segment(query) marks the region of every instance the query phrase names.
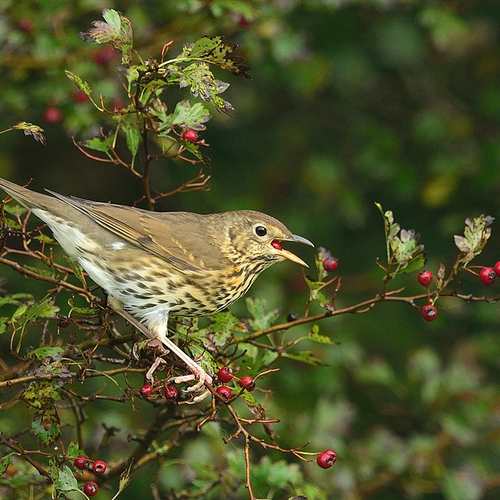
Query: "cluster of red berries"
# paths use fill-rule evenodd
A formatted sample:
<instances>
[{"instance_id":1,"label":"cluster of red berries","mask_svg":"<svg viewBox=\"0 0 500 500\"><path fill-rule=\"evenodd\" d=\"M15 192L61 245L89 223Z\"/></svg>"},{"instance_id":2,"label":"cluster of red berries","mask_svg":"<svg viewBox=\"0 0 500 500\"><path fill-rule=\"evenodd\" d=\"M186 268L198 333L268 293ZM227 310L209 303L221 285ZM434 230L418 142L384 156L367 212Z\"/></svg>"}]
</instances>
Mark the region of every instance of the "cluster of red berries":
<instances>
[{"instance_id":1,"label":"cluster of red berries","mask_svg":"<svg viewBox=\"0 0 500 500\"><path fill-rule=\"evenodd\" d=\"M102 460L92 460L84 456L79 456L74 459L74 463L75 467L81 470L92 470L95 474L100 475L104 474L107 468L106 462ZM83 490L86 495L90 497L96 495L99 491L99 487L95 481L87 481L84 486Z\"/></svg>"},{"instance_id":2,"label":"cluster of red berries","mask_svg":"<svg viewBox=\"0 0 500 500\"><path fill-rule=\"evenodd\" d=\"M479 278L482 283L487 286L492 286L498 276L500 276L500 260L492 267L484 267L480 270L479 274Z\"/></svg>"},{"instance_id":3,"label":"cluster of red berries","mask_svg":"<svg viewBox=\"0 0 500 500\"><path fill-rule=\"evenodd\" d=\"M179 392L175 385L171 384L164 385L163 393L166 400L170 402L173 402L177 400L179 396ZM144 384L139 391L141 396L144 398L149 398L155 389L149 384Z\"/></svg>"},{"instance_id":4,"label":"cluster of red berries","mask_svg":"<svg viewBox=\"0 0 500 500\"><path fill-rule=\"evenodd\" d=\"M230 382L234 377L233 371L230 367L224 366L218 371L217 376L218 380L224 384ZM238 384L244 389L248 391L252 391L255 387L255 383L254 379L250 376L244 376L238 379ZM225 385L220 385L216 390L217 393L225 399L230 399L232 396L232 392L230 388Z\"/></svg>"},{"instance_id":5,"label":"cluster of red berries","mask_svg":"<svg viewBox=\"0 0 500 500\"><path fill-rule=\"evenodd\" d=\"M421 314L424 320L429 322L434 321L437 317L438 311L437 307L433 304L426 304L421 309ZM431 284L433 279L433 275L431 271L427 270L423 270L418 274L417 279L420 284L425 287L429 287Z\"/></svg>"},{"instance_id":6,"label":"cluster of red berries","mask_svg":"<svg viewBox=\"0 0 500 500\"><path fill-rule=\"evenodd\" d=\"M330 468L337 460L337 456L336 452L330 449L324 451L318 455L316 461L319 467L326 469Z\"/></svg>"}]
</instances>

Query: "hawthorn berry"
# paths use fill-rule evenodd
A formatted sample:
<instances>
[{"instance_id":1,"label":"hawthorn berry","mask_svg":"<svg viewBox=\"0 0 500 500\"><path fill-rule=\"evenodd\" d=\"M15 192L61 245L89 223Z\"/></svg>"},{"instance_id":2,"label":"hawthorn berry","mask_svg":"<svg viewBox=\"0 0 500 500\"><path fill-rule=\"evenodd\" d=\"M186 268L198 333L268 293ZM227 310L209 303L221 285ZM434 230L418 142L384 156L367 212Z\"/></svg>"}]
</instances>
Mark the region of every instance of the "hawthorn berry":
<instances>
[{"instance_id":1,"label":"hawthorn berry","mask_svg":"<svg viewBox=\"0 0 500 500\"><path fill-rule=\"evenodd\" d=\"M219 386L216 390L217 393L225 399L227 399L231 398L232 394L231 390L229 387L225 386Z\"/></svg>"},{"instance_id":2,"label":"hawthorn berry","mask_svg":"<svg viewBox=\"0 0 500 500\"><path fill-rule=\"evenodd\" d=\"M55 124L61 122L63 118L62 112L61 111L58 107L54 106L50 106L45 109L45 110L43 114L43 119L46 123Z\"/></svg>"},{"instance_id":3,"label":"hawthorn berry","mask_svg":"<svg viewBox=\"0 0 500 500\"><path fill-rule=\"evenodd\" d=\"M418 282L422 285L422 286L427 287L431 284L433 277L433 273L427 270L424 270L419 273L417 277Z\"/></svg>"},{"instance_id":4,"label":"hawthorn berry","mask_svg":"<svg viewBox=\"0 0 500 500\"><path fill-rule=\"evenodd\" d=\"M338 266L338 261L339 260L334 257L330 256L327 256L322 262L324 270L328 272L333 272Z\"/></svg>"},{"instance_id":5,"label":"hawthorn berry","mask_svg":"<svg viewBox=\"0 0 500 500\"><path fill-rule=\"evenodd\" d=\"M75 467L82 470L87 468L87 466L90 461L87 457L83 456L79 456L74 459L74 463Z\"/></svg>"},{"instance_id":6,"label":"hawthorn berry","mask_svg":"<svg viewBox=\"0 0 500 500\"><path fill-rule=\"evenodd\" d=\"M56 321L58 327L61 328L66 328L71 325L72 321L71 318L68 317L64 315L58 315Z\"/></svg>"},{"instance_id":7,"label":"hawthorn berry","mask_svg":"<svg viewBox=\"0 0 500 500\"><path fill-rule=\"evenodd\" d=\"M251 26L252 25L252 21L247 18L243 15L240 15L238 18L238 25L242 28L247 28Z\"/></svg>"},{"instance_id":8,"label":"hawthorn berry","mask_svg":"<svg viewBox=\"0 0 500 500\"><path fill-rule=\"evenodd\" d=\"M493 267L485 267L480 270L479 274L479 278L484 285L489 286L493 285L496 279L497 275Z\"/></svg>"},{"instance_id":9,"label":"hawthorn berry","mask_svg":"<svg viewBox=\"0 0 500 500\"><path fill-rule=\"evenodd\" d=\"M426 304L428 305L423 306L421 310L421 314L422 316L425 320L430 322L435 320L438 314L438 310L435 305L430 304Z\"/></svg>"},{"instance_id":10,"label":"hawthorn berry","mask_svg":"<svg viewBox=\"0 0 500 500\"><path fill-rule=\"evenodd\" d=\"M249 391L252 391L255 387L255 383L254 379L250 376L242 376L239 382L239 385L243 388Z\"/></svg>"},{"instance_id":11,"label":"hawthorn berry","mask_svg":"<svg viewBox=\"0 0 500 500\"><path fill-rule=\"evenodd\" d=\"M166 385L164 389L164 393L165 397L168 401L175 401L177 400L179 395L178 390L174 385Z\"/></svg>"},{"instance_id":12,"label":"hawthorn berry","mask_svg":"<svg viewBox=\"0 0 500 500\"><path fill-rule=\"evenodd\" d=\"M331 450L326 450L319 454L316 461L317 461L318 466L324 469L327 469L331 467L337 460L337 455L335 451Z\"/></svg>"},{"instance_id":13,"label":"hawthorn berry","mask_svg":"<svg viewBox=\"0 0 500 500\"><path fill-rule=\"evenodd\" d=\"M141 396L145 398L148 398L153 390L153 388L152 386L148 384L144 384L139 391Z\"/></svg>"},{"instance_id":14,"label":"hawthorn berry","mask_svg":"<svg viewBox=\"0 0 500 500\"><path fill-rule=\"evenodd\" d=\"M86 93L81 90L77 90L73 92L72 97L74 102L77 103L84 103L90 100Z\"/></svg>"},{"instance_id":15,"label":"hawthorn berry","mask_svg":"<svg viewBox=\"0 0 500 500\"><path fill-rule=\"evenodd\" d=\"M18 26L20 30L26 33L31 33L33 30L33 23L30 19L26 18L23 18L18 21Z\"/></svg>"},{"instance_id":16,"label":"hawthorn berry","mask_svg":"<svg viewBox=\"0 0 500 500\"><path fill-rule=\"evenodd\" d=\"M196 131L190 129L183 131L182 138L185 140L189 142L197 142L198 138Z\"/></svg>"},{"instance_id":17,"label":"hawthorn berry","mask_svg":"<svg viewBox=\"0 0 500 500\"><path fill-rule=\"evenodd\" d=\"M85 483L84 488L83 490L86 495L90 497L95 496L99 491L99 487L96 482L92 481L89 481Z\"/></svg>"},{"instance_id":18,"label":"hawthorn berry","mask_svg":"<svg viewBox=\"0 0 500 500\"><path fill-rule=\"evenodd\" d=\"M499 275L500 277L500 261L498 261L494 266L494 270L498 277Z\"/></svg>"},{"instance_id":19,"label":"hawthorn berry","mask_svg":"<svg viewBox=\"0 0 500 500\"><path fill-rule=\"evenodd\" d=\"M93 464L92 469L94 472L94 473L99 475L104 474L105 470L106 472L107 465L105 461L101 460L95 460Z\"/></svg>"},{"instance_id":20,"label":"hawthorn berry","mask_svg":"<svg viewBox=\"0 0 500 500\"><path fill-rule=\"evenodd\" d=\"M232 380L234 376L233 374L233 370L229 367L224 366L218 371L217 375L220 382L225 383L226 383Z\"/></svg>"},{"instance_id":21,"label":"hawthorn berry","mask_svg":"<svg viewBox=\"0 0 500 500\"><path fill-rule=\"evenodd\" d=\"M273 240L271 243L271 246L278 250L282 250L283 248L282 244L281 242L277 240Z\"/></svg>"}]
</instances>

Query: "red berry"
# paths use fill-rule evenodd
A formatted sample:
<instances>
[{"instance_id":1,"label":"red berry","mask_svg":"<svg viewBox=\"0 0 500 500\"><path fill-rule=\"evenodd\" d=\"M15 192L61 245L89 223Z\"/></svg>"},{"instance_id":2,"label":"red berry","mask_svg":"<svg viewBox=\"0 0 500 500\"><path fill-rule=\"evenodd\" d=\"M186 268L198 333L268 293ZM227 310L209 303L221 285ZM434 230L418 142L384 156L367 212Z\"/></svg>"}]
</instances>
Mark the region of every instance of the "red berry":
<instances>
[{"instance_id":1,"label":"red berry","mask_svg":"<svg viewBox=\"0 0 500 500\"><path fill-rule=\"evenodd\" d=\"M93 464L92 468L95 474L100 474L98 475L104 474L105 470L106 472L107 464L102 460L96 460Z\"/></svg>"},{"instance_id":2,"label":"red berry","mask_svg":"<svg viewBox=\"0 0 500 500\"><path fill-rule=\"evenodd\" d=\"M103 46L92 54L92 58L95 63L100 66L107 66L119 55L111 47L107 46Z\"/></svg>"},{"instance_id":3,"label":"red berry","mask_svg":"<svg viewBox=\"0 0 500 500\"><path fill-rule=\"evenodd\" d=\"M438 310L434 305L428 304L424 306L423 306L421 310L421 312L422 316L425 320L430 322L435 320L438 314Z\"/></svg>"},{"instance_id":4,"label":"red berry","mask_svg":"<svg viewBox=\"0 0 500 500\"><path fill-rule=\"evenodd\" d=\"M72 96L75 103L84 103L88 101L89 101L89 99L86 93L81 90L77 90L73 92Z\"/></svg>"},{"instance_id":5,"label":"red berry","mask_svg":"<svg viewBox=\"0 0 500 500\"><path fill-rule=\"evenodd\" d=\"M277 240L273 240L271 243L271 247L272 245L274 249L281 250L283 249L282 243L281 242Z\"/></svg>"},{"instance_id":6,"label":"red berry","mask_svg":"<svg viewBox=\"0 0 500 500\"><path fill-rule=\"evenodd\" d=\"M64 315L58 315L56 321L58 327L61 328L66 328L71 325L72 321L71 318L68 317Z\"/></svg>"},{"instance_id":7,"label":"red berry","mask_svg":"<svg viewBox=\"0 0 500 500\"><path fill-rule=\"evenodd\" d=\"M255 387L255 383L254 379L250 376L242 376L239 382L239 385L249 391L252 391Z\"/></svg>"},{"instance_id":8,"label":"red berry","mask_svg":"<svg viewBox=\"0 0 500 500\"><path fill-rule=\"evenodd\" d=\"M427 287L431 284L433 277L433 273L427 270L424 270L419 273L417 277L418 282L422 285L422 286Z\"/></svg>"},{"instance_id":9,"label":"red berry","mask_svg":"<svg viewBox=\"0 0 500 500\"><path fill-rule=\"evenodd\" d=\"M164 389L164 393L165 397L168 401L175 401L177 400L179 395L178 390L174 385L166 385Z\"/></svg>"},{"instance_id":10,"label":"red berry","mask_svg":"<svg viewBox=\"0 0 500 500\"><path fill-rule=\"evenodd\" d=\"M252 25L252 21L247 18L243 15L240 15L238 18L238 25L243 28L247 28L251 26Z\"/></svg>"},{"instance_id":11,"label":"red berry","mask_svg":"<svg viewBox=\"0 0 500 500\"><path fill-rule=\"evenodd\" d=\"M323 261L323 267L325 271L329 272L333 272L338 266L338 260L334 257L326 257Z\"/></svg>"},{"instance_id":12,"label":"red berry","mask_svg":"<svg viewBox=\"0 0 500 500\"><path fill-rule=\"evenodd\" d=\"M20 30L26 33L31 33L33 29L33 23L30 19L26 18L23 18L18 21L18 26Z\"/></svg>"},{"instance_id":13,"label":"red berry","mask_svg":"<svg viewBox=\"0 0 500 500\"><path fill-rule=\"evenodd\" d=\"M89 482L85 483L84 488L83 490L86 495L90 497L94 496L99 492L99 488L96 482L92 481L87 481Z\"/></svg>"},{"instance_id":14,"label":"red berry","mask_svg":"<svg viewBox=\"0 0 500 500\"><path fill-rule=\"evenodd\" d=\"M45 110L43 114L43 118L45 122L49 123L54 124L61 122L63 117L62 113L60 109L54 106L50 106L45 109Z\"/></svg>"},{"instance_id":15,"label":"red berry","mask_svg":"<svg viewBox=\"0 0 500 500\"><path fill-rule=\"evenodd\" d=\"M153 390L153 388L151 385L147 384L146 384L142 386L140 390L140 395L145 398L148 398Z\"/></svg>"},{"instance_id":16,"label":"red berry","mask_svg":"<svg viewBox=\"0 0 500 500\"><path fill-rule=\"evenodd\" d=\"M318 455L317 459L317 463L320 468L326 469L330 468L337 460L337 455L335 451L331 450L326 450Z\"/></svg>"},{"instance_id":17,"label":"red berry","mask_svg":"<svg viewBox=\"0 0 500 500\"><path fill-rule=\"evenodd\" d=\"M498 261L494 266L494 270L498 277L499 275L500 277L500 261Z\"/></svg>"},{"instance_id":18,"label":"red berry","mask_svg":"<svg viewBox=\"0 0 500 500\"><path fill-rule=\"evenodd\" d=\"M87 468L87 466L90 461L87 457L83 456L79 456L74 459L74 463L75 467L82 470Z\"/></svg>"},{"instance_id":19,"label":"red berry","mask_svg":"<svg viewBox=\"0 0 500 500\"><path fill-rule=\"evenodd\" d=\"M227 399L231 398L232 394L231 390L229 387L225 386L219 386L216 390L217 393L225 399Z\"/></svg>"},{"instance_id":20,"label":"red berry","mask_svg":"<svg viewBox=\"0 0 500 500\"><path fill-rule=\"evenodd\" d=\"M229 367L224 366L220 369L217 374L219 381L223 383L226 383L232 380L234 375L233 374L233 370Z\"/></svg>"},{"instance_id":21,"label":"red berry","mask_svg":"<svg viewBox=\"0 0 500 500\"><path fill-rule=\"evenodd\" d=\"M191 142L197 142L198 138L196 131L190 129L183 132L182 137L185 140Z\"/></svg>"},{"instance_id":22,"label":"red berry","mask_svg":"<svg viewBox=\"0 0 500 500\"><path fill-rule=\"evenodd\" d=\"M494 269L490 267L485 267L481 269L479 273L479 277L482 283L487 286L491 286L495 282L497 275Z\"/></svg>"}]
</instances>

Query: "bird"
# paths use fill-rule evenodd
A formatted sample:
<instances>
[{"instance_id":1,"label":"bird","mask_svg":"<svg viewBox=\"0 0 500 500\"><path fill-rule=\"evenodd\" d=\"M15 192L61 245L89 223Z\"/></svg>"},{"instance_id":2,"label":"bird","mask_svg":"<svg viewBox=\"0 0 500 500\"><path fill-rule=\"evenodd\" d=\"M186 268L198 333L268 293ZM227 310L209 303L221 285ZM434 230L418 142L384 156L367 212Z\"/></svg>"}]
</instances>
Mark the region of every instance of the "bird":
<instances>
[{"instance_id":1,"label":"bird","mask_svg":"<svg viewBox=\"0 0 500 500\"><path fill-rule=\"evenodd\" d=\"M261 272L275 263L286 260L308 267L302 259L283 247L283 242L294 242L314 246L308 239L294 234L282 223L269 215L251 210L241 210L209 214L200 214L180 211L172 212L154 212L138 208L66 196L47 190L50 195L39 193L0 178L0 186L5 192L47 224L64 251L84 269L94 282L104 289L108 296L108 305L149 338L158 340L185 363L190 374L175 380L196 380L188 390L200 392L205 384L212 384L212 377L195 361L167 337L169 314L189 317L208 316L225 309L245 294ZM203 399L200 395L193 400Z\"/></svg>"}]
</instances>

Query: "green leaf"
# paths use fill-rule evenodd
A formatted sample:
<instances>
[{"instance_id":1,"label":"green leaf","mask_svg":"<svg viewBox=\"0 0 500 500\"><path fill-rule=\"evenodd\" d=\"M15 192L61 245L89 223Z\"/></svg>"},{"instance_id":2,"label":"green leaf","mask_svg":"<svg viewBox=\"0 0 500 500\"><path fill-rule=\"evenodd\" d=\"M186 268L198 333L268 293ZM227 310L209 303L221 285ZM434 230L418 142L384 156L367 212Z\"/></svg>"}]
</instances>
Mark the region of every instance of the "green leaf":
<instances>
[{"instance_id":1,"label":"green leaf","mask_svg":"<svg viewBox=\"0 0 500 500\"><path fill-rule=\"evenodd\" d=\"M43 445L48 446L52 444L59 436L59 420L55 409L51 409L51 411L44 411L42 416L33 419L31 426L31 430Z\"/></svg>"},{"instance_id":2,"label":"green leaf","mask_svg":"<svg viewBox=\"0 0 500 500\"><path fill-rule=\"evenodd\" d=\"M78 444L74 442L70 442L67 447L67 454L69 458L75 458L82 455L85 455L85 452L79 448Z\"/></svg>"},{"instance_id":3,"label":"green leaf","mask_svg":"<svg viewBox=\"0 0 500 500\"><path fill-rule=\"evenodd\" d=\"M103 9L102 14L105 21L93 21L91 25L95 26L84 33L80 33L80 37L84 40L99 43L109 44L122 54L122 65L130 65L132 58L132 49L133 41L132 26L128 18L127 18L117 11L113 9Z\"/></svg>"},{"instance_id":4,"label":"green leaf","mask_svg":"<svg viewBox=\"0 0 500 500\"><path fill-rule=\"evenodd\" d=\"M10 464L10 463L12 456L20 456L20 454L15 452L11 452L0 459L0 476L4 474Z\"/></svg>"},{"instance_id":5,"label":"green leaf","mask_svg":"<svg viewBox=\"0 0 500 500\"><path fill-rule=\"evenodd\" d=\"M127 146L132 156L132 165L138 152L141 140L141 135L136 122L132 122L128 119L126 119L126 115L117 115L121 118L119 122L121 130L125 136Z\"/></svg>"},{"instance_id":6,"label":"green leaf","mask_svg":"<svg viewBox=\"0 0 500 500\"><path fill-rule=\"evenodd\" d=\"M222 313L217 313L211 317L212 322L211 328L210 328L214 335L213 341L216 346L222 346L234 338L234 332L243 330L240 320L230 312L220 312Z\"/></svg>"},{"instance_id":7,"label":"green leaf","mask_svg":"<svg viewBox=\"0 0 500 500\"><path fill-rule=\"evenodd\" d=\"M65 69L65 73L68 78L69 79L82 91L88 96L90 96L92 92L92 91L88 83L83 80L78 76L71 72Z\"/></svg>"},{"instance_id":8,"label":"green leaf","mask_svg":"<svg viewBox=\"0 0 500 500\"><path fill-rule=\"evenodd\" d=\"M57 476L55 479L53 484L56 490L68 492L69 491L78 491L79 489L77 480L71 468L64 464L61 469L57 468Z\"/></svg>"},{"instance_id":9,"label":"green leaf","mask_svg":"<svg viewBox=\"0 0 500 500\"><path fill-rule=\"evenodd\" d=\"M384 211L382 207L379 203L375 204L383 216L384 224L384 228L386 240L388 271L389 276L393 278L398 274L415 271L421 269L425 264L426 260L424 252L424 246L418 244L420 235L413 230L409 230L401 229L399 224L394 221L393 211Z\"/></svg>"},{"instance_id":10,"label":"green leaf","mask_svg":"<svg viewBox=\"0 0 500 500\"><path fill-rule=\"evenodd\" d=\"M310 330L308 338L313 341L322 344L327 344L331 345L336 343L331 339L327 336L321 335L319 333L319 325L315 324L314 324Z\"/></svg>"},{"instance_id":11,"label":"green leaf","mask_svg":"<svg viewBox=\"0 0 500 500\"><path fill-rule=\"evenodd\" d=\"M281 313L281 309L274 309L270 311L267 311L265 300L251 297L246 299L247 308L252 317L249 321L249 325L253 331L263 330L273 325L279 317Z\"/></svg>"},{"instance_id":12,"label":"green leaf","mask_svg":"<svg viewBox=\"0 0 500 500\"><path fill-rule=\"evenodd\" d=\"M107 142L103 139L98 137L93 138L82 141L78 141L80 142L78 143L81 147L102 152L110 153L109 152L109 146Z\"/></svg>"},{"instance_id":13,"label":"green leaf","mask_svg":"<svg viewBox=\"0 0 500 500\"><path fill-rule=\"evenodd\" d=\"M478 255L482 252L491 234L491 225L494 221L494 217L481 215L479 217L471 218L467 218L465 222L464 236L456 235L454 237L455 243L459 250L464 254L460 261L466 265Z\"/></svg>"},{"instance_id":14,"label":"green leaf","mask_svg":"<svg viewBox=\"0 0 500 500\"><path fill-rule=\"evenodd\" d=\"M238 45L225 41L222 36L205 37L205 36L196 41L194 44L185 44L183 50L182 56L188 58L198 58L210 63L218 66L223 69L231 71L234 75L250 78L247 72L250 68L241 64L244 58L235 56L234 53Z\"/></svg>"},{"instance_id":15,"label":"green leaf","mask_svg":"<svg viewBox=\"0 0 500 500\"><path fill-rule=\"evenodd\" d=\"M325 363L321 360L313 355L312 351L304 351L296 353L283 352L282 356L290 359L296 361L313 366L325 366Z\"/></svg>"},{"instance_id":16,"label":"green leaf","mask_svg":"<svg viewBox=\"0 0 500 500\"><path fill-rule=\"evenodd\" d=\"M54 347L50 346L44 346L40 347L29 353L29 357L34 357L39 360L44 360L42 359L50 358L54 360L59 360L64 352L63 348L55 346Z\"/></svg>"},{"instance_id":17,"label":"green leaf","mask_svg":"<svg viewBox=\"0 0 500 500\"><path fill-rule=\"evenodd\" d=\"M44 129L38 126L31 123L22 121L12 126L12 129L22 130L25 135L31 135L36 140L40 142L44 145L46 144L46 139L43 133Z\"/></svg>"}]
</instances>

